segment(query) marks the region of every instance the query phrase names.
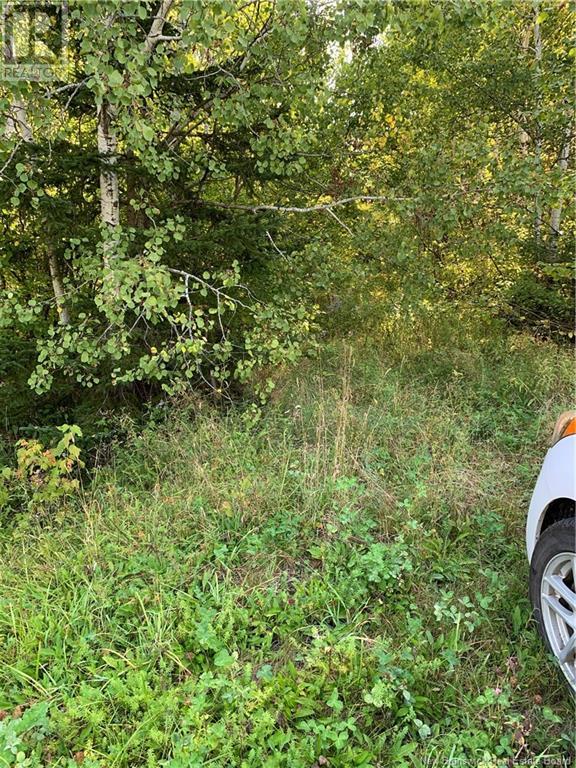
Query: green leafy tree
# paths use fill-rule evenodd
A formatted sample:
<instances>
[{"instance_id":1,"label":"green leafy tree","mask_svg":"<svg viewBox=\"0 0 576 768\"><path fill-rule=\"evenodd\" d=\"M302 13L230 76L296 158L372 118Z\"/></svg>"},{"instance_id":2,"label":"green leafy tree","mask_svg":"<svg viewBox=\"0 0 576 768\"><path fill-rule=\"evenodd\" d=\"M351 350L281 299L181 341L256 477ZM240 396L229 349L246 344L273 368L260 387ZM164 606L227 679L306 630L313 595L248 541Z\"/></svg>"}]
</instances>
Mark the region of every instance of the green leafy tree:
<instances>
[{"instance_id":1,"label":"green leafy tree","mask_svg":"<svg viewBox=\"0 0 576 768\"><path fill-rule=\"evenodd\" d=\"M2 92L3 136L2 201L7 248L3 249L4 297L1 321L4 327L27 328L38 337L38 363L29 381L39 392L51 388L55 374L68 376L89 387L105 379L118 383L152 378L171 392L188 381L205 382L220 390L247 378L255 366L294 360L313 325L316 309L292 293L288 299L279 292L277 269L269 264L265 217L247 219L233 208L240 195L261 196L281 183L302 178L314 143L314 112L322 102L330 58L327 43L336 32L331 16L304 2L123 2L71 3L70 62L62 83L4 83ZM263 292L257 296L242 280L257 263Z\"/></svg>"},{"instance_id":2,"label":"green leafy tree","mask_svg":"<svg viewBox=\"0 0 576 768\"><path fill-rule=\"evenodd\" d=\"M575 221L570 205L573 126L571 105L572 55L568 41L574 14L568 3L502 4L465 0L448 3L359 2L317 3L304 0L209 0L114 0L90 3L70 2L69 54L51 82L5 81L0 86L0 203L3 229L1 325L13 340L37 339L37 358L29 383L40 393L67 379L85 386L155 382L170 392L198 384L225 393L249 379L257 368L280 365L298 358L323 312L341 305L345 293L358 321L362 298L368 297L369 315L411 313L414 301L458 300L501 311L527 277L559 295L565 291Z\"/></svg>"}]
</instances>

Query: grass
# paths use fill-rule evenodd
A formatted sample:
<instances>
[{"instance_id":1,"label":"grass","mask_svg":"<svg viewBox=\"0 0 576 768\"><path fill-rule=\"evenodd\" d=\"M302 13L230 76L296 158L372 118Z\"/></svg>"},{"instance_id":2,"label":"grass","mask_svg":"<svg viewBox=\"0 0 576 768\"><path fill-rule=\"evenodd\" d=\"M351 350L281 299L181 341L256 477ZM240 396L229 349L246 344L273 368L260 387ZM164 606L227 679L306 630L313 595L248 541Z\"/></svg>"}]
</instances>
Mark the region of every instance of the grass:
<instances>
[{"instance_id":1,"label":"grass","mask_svg":"<svg viewBox=\"0 0 576 768\"><path fill-rule=\"evenodd\" d=\"M166 423L150 427L115 452L114 464L100 471L82 497L51 512L21 513L0 542L0 766L189 767L435 766L506 766L519 763L567 765L574 757L571 701L560 677L535 634L527 596L524 526L529 497L557 413L571 405L572 356L564 349L520 335L498 340L463 336L456 328L450 340L403 339L379 344L360 340L328 345L320 358L281 376L273 401L255 426L236 413L221 417L205 406L181 408Z\"/></svg>"}]
</instances>

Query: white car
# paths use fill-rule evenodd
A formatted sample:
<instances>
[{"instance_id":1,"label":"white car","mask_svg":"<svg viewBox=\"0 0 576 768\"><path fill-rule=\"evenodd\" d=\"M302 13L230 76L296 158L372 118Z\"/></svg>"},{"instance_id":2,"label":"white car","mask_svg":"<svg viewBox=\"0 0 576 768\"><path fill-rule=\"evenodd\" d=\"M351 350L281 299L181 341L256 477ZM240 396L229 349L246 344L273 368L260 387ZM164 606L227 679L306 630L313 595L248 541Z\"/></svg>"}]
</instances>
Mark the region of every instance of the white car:
<instances>
[{"instance_id":1,"label":"white car","mask_svg":"<svg viewBox=\"0 0 576 768\"><path fill-rule=\"evenodd\" d=\"M536 622L547 646L557 660L572 689L576 692L576 540L575 518L576 496L576 411L563 414L557 421L551 446L547 453L534 490L529 510L526 529L526 543L530 569L530 596Z\"/></svg>"}]
</instances>

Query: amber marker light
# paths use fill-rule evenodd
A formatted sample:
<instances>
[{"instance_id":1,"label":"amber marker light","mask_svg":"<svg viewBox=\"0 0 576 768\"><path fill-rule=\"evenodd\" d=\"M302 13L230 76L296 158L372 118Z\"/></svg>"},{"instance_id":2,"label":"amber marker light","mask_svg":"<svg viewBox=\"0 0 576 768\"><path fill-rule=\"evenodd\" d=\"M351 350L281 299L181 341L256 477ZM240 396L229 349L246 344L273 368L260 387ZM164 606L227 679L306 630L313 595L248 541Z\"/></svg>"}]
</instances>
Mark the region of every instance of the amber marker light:
<instances>
[{"instance_id":1,"label":"amber marker light","mask_svg":"<svg viewBox=\"0 0 576 768\"><path fill-rule=\"evenodd\" d=\"M561 439L570 435L576 434L576 411L569 411L560 415L556 422L552 438L552 446Z\"/></svg>"}]
</instances>

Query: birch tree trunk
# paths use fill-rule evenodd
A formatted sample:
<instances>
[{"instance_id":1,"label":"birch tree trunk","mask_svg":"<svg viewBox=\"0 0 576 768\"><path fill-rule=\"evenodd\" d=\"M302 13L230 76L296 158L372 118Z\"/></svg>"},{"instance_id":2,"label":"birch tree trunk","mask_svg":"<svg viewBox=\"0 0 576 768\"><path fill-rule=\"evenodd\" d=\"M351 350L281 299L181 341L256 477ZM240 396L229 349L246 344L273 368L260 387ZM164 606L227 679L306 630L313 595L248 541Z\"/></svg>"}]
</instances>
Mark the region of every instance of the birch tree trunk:
<instances>
[{"instance_id":1,"label":"birch tree trunk","mask_svg":"<svg viewBox=\"0 0 576 768\"><path fill-rule=\"evenodd\" d=\"M25 105L22 99L18 98L14 98L11 104L6 124L5 134L7 138L17 135L25 142L31 142L33 137L32 131L27 118L27 113ZM7 64L16 62L16 54L13 36L8 36L4 42L4 58Z\"/></svg>"},{"instance_id":2,"label":"birch tree trunk","mask_svg":"<svg viewBox=\"0 0 576 768\"><path fill-rule=\"evenodd\" d=\"M23 100L18 97L12 101L6 125L5 135L8 139L18 135L24 142L29 143L33 141L33 132L29 122L26 106ZM52 286L60 323L64 325L70 324L70 315L65 302L65 293L62 275L58 258L50 242L47 247L48 253L48 263ZM17 61L13 37L8 37L5 42L5 60L9 63Z\"/></svg>"},{"instance_id":3,"label":"birch tree trunk","mask_svg":"<svg viewBox=\"0 0 576 768\"><path fill-rule=\"evenodd\" d=\"M147 36L145 44L145 50L147 57L151 56L157 43L161 40L164 26L168 14L175 0L162 0L160 6L151 26L150 30Z\"/></svg>"},{"instance_id":4,"label":"birch tree trunk","mask_svg":"<svg viewBox=\"0 0 576 768\"><path fill-rule=\"evenodd\" d=\"M527 158L530 140L530 136L522 126L519 129L519 139L521 154ZM523 57L526 63L528 57L529 45L532 32L530 27L523 32L521 47L522 46ZM521 116L525 119L525 114Z\"/></svg>"},{"instance_id":5,"label":"birch tree trunk","mask_svg":"<svg viewBox=\"0 0 576 768\"><path fill-rule=\"evenodd\" d=\"M48 245L48 261L50 274L59 317L59 321L61 325L70 325L70 317L68 309L65 302L65 294L63 281L58 258L51 245Z\"/></svg>"},{"instance_id":6,"label":"birch tree trunk","mask_svg":"<svg viewBox=\"0 0 576 768\"><path fill-rule=\"evenodd\" d=\"M6 136L9 138L15 135L19 136L26 142L32 142L33 136L27 118L26 108L22 100L18 98L13 101L10 108L10 113L7 120L6 129Z\"/></svg>"},{"instance_id":7,"label":"birch tree trunk","mask_svg":"<svg viewBox=\"0 0 576 768\"><path fill-rule=\"evenodd\" d=\"M105 99L98 110L98 150L102 161L100 173L100 189L101 217L102 223L111 227L116 227L119 223L120 203L118 177L116 169L117 159L117 140L113 130L113 122L115 111Z\"/></svg>"},{"instance_id":8,"label":"birch tree trunk","mask_svg":"<svg viewBox=\"0 0 576 768\"><path fill-rule=\"evenodd\" d=\"M539 183L542 176L542 172L541 153L542 147L540 123L540 117L541 99L540 99L542 47L541 29L540 25L539 16L540 10L539 3L535 3L534 10L534 50L536 70L536 81L535 86L537 90L537 97L536 102L537 106L536 135L535 141L536 161L537 172L540 178L537 183ZM536 250L539 258L541 249L542 239L542 207L539 189L536 194L535 209L535 221L534 230Z\"/></svg>"},{"instance_id":9,"label":"birch tree trunk","mask_svg":"<svg viewBox=\"0 0 576 768\"><path fill-rule=\"evenodd\" d=\"M120 198L118 176L116 168L117 164L117 139L114 129L116 109L105 97L98 111L98 150L101 157L100 184L101 220L104 225L113 228L120 224ZM144 48L147 58L152 55L157 44L162 39L162 33L166 19L174 0L163 0L154 18L144 44ZM112 244L105 244L104 255L104 263L108 264L112 255L111 250ZM114 15L109 15L105 21L105 25L110 26L114 20Z\"/></svg>"},{"instance_id":10,"label":"birch tree trunk","mask_svg":"<svg viewBox=\"0 0 576 768\"><path fill-rule=\"evenodd\" d=\"M562 209L562 202L560 201L556 207L551 210L549 228L549 244L545 255L546 261L553 263L557 260L558 242L560 234L560 229ZM572 138L572 127L570 124L565 131L565 138L558 161L558 166L563 175L568 167Z\"/></svg>"}]
</instances>

